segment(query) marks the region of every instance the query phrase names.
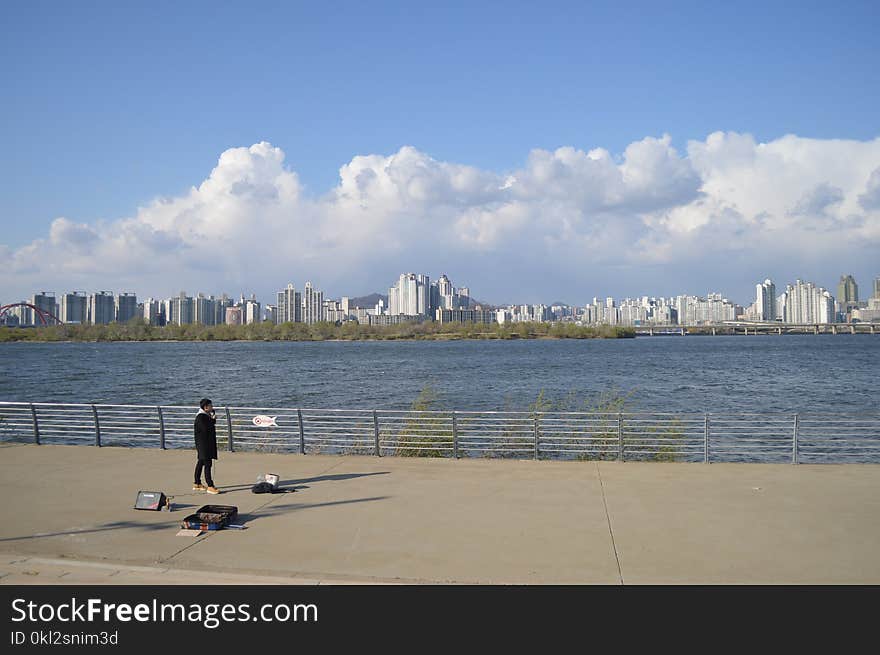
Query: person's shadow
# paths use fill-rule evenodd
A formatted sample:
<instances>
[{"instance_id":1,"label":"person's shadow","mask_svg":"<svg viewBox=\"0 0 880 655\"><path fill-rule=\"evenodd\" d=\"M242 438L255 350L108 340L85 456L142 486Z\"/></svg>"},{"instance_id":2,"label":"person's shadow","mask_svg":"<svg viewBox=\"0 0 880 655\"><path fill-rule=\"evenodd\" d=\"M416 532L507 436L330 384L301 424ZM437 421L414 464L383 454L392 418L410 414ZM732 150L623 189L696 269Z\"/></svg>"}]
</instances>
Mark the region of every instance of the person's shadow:
<instances>
[{"instance_id":1,"label":"person's shadow","mask_svg":"<svg viewBox=\"0 0 880 655\"><path fill-rule=\"evenodd\" d=\"M322 475L309 478L282 480L278 482L279 493L295 491L309 488L308 483L315 483L331 481L341 481L378 475L390 474L390 471L377 471L379 472L357 473L351 473ZM248 490L252 488L256 482L250 484L230 485L222 485L217 488L225 492Z\"/></svg>"},{"instance_id":2,"label":"person's shadow","mask_svg":"<svg viewBox=\"0 0 880 655\"><path fill-rule=\"evenodd\" d=\"M320 503L291 503L287 504L271 505L254 510L249 513L238 514L234 524L250 527L256 521L269 517L285 515L296 511L343 505L374 502L388 499L390 496L378 496L353 499L332 501Z\"/></svg>"}]
</instances>

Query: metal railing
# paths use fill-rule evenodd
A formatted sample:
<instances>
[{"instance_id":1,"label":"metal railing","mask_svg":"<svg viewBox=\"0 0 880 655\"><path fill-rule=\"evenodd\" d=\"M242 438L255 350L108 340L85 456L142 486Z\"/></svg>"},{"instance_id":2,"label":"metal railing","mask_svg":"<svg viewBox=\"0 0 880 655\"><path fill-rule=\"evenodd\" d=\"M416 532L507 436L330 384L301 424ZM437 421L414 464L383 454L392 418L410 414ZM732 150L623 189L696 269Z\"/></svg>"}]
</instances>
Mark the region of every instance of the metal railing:
<instances>
[{"instance_id":1,"label":"metal railing","mask_svg":"<svg viewBox=\"0 0 880 655\"><path fill-rule=\"evenodd\" d=\"M310 454L366 454L383 456L486 457L637 461L838 463L851 462L880 463L880 416L747 413L703 413L511 411L434 411L240 407L216 407L218 445L221 449ZM0 402L0 441L45 444L85 444L97 446L192 448L194 409L189 406L165 406ZM274 417L274 425L256 425L253 419L260 414Z\"/></svg>"}]
</instances>

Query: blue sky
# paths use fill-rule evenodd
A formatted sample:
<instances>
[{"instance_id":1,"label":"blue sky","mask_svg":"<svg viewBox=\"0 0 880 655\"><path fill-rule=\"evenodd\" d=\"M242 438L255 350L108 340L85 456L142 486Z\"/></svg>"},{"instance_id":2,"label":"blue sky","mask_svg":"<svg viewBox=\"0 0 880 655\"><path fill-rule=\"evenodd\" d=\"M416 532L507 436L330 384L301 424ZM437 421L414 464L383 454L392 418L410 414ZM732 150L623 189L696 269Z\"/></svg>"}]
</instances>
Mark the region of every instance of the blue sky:
<instances>
[{"instance_id":1,"label":"blue sky","mask_svg":"<svg viewBox=\"0 0 880 655\"><path fill-rule=\"evenodd\" d=\"M532 149L605 148L616 158L634 141L668 134L678 151L718 130L752 135L758 144L791 134L809 138L867 141L880 136L880 51L878 47L879 3L747 3L521 3L509 2L430 3L6 2L1 8L0 134L8 153L0 159L0 243L14 250L45 236L58 216L88 224L127 217L157 197L176 197L206 178L224 150L268 141L285 152L285 167L296 171L308 197L324 195L338 183L339 169L356 155L390 155L408 144L438 161L461 163L502 174L523 167Z\"/></svg>"}]
</instances>

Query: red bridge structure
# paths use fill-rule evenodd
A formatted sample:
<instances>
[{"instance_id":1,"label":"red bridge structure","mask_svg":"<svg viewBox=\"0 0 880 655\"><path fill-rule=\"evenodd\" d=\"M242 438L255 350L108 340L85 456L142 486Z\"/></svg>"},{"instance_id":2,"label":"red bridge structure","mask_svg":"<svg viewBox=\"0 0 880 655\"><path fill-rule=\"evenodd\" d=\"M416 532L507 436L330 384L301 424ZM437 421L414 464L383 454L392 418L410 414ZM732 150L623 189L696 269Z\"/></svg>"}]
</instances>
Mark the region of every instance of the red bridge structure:
<instances>
[{"instance_id":1,"label":"red bridge structure","mask_svg":"<svg viewBox=\"0 0 880 655\"><path fill-rule=\"evenodd\" d=\"M42 325L59 324L60 325L64 323L55 315L32 304L23 302L19 302L0 306L0 322L10 309L20 306L27 307L33 310L35 314L39 319Z\"/></svg>"}]
</instances>

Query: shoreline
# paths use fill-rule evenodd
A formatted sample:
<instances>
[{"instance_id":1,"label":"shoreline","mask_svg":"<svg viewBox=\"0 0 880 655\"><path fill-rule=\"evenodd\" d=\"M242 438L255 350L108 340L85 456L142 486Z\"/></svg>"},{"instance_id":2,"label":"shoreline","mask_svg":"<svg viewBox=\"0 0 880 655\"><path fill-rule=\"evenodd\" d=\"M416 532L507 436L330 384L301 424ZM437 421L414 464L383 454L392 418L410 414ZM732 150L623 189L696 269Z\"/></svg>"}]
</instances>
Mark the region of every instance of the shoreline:
<instances>
[{"instance_id":1,"label":"shoreline","mask_svg":"<svg viewBox=\"0 0 880 655\"><path fill-rule=\"evenodd\" d=\"M438 341L528 341L549 340L553 341L570 340L576 341L593 340L609 340L634 339L636 335L628 336L600 336L578 337L554 336L539 335L527 337L518 336L512 337L471 337L455 336L433 337L366 338L362 337L347 339L334 338L322 339L12 339L0 342L0 344L11 343L37 343L41 344L54 343L201 343L221 343L244 342L260 343L273 342L308 343L335 342L398 342L402 341L411 342Z\"/></svg>"}]
</instances>

